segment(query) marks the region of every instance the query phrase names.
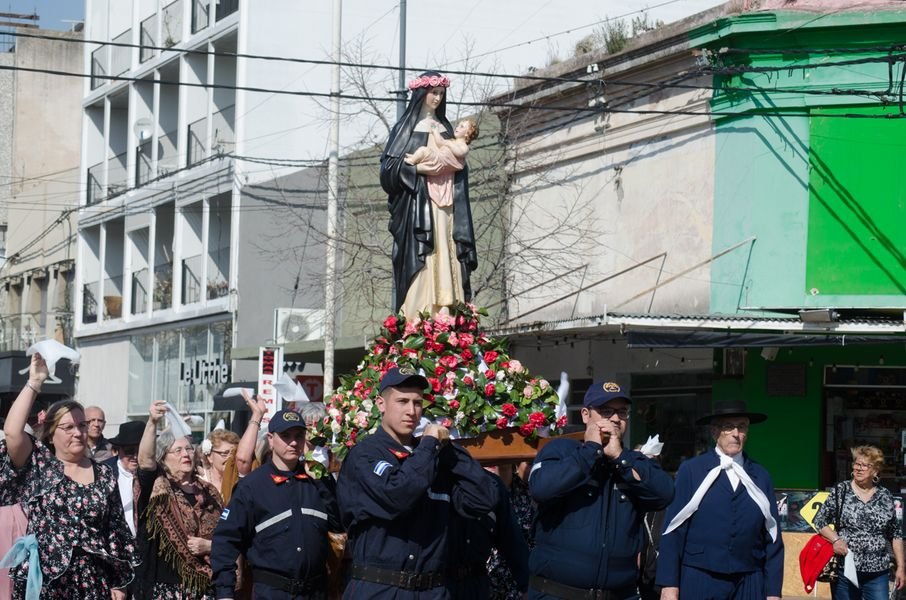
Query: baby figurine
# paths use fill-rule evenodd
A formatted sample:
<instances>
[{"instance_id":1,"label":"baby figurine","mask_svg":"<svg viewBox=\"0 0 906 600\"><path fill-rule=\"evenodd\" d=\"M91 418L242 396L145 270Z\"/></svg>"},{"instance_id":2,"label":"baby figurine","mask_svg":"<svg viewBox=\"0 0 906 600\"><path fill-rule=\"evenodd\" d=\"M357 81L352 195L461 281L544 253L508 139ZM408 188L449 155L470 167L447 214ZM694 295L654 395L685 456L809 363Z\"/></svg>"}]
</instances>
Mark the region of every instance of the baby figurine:
<instances>
[{"instance_id":1,"label":"baby figurine","mask_svg":"<svg viewBox=\"0 0 906 600\"><path fill-rule=\"evenodd\" d=\"M449 175L464 168L464 160L469 151L469 145L479 134L478 124L473 119L464 119L457 124L454 130L454 138L449 140L442 137L440 128L432 126L427 145L419 147L414 153L404 155L404 160L406 164L417 166L417 173L428 176L438 176Z\"/></svg>"}]
</instances>

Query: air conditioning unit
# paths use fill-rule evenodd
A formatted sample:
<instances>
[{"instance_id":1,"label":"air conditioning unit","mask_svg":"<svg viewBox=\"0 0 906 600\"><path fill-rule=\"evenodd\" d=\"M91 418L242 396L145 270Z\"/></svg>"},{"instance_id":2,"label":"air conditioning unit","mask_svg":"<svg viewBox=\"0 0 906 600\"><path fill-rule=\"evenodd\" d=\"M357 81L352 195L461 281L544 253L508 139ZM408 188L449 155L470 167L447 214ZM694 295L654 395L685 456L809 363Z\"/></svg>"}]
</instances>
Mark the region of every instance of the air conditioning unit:
<instances>
[{"instance_id":1,"label":"air conditioning unit","mask_svg":"<svg viewBox=\"0 0 906 600\"><path fill-rule=\"evenodd\" d=\"M324 309L278 308L275 311L275 319L274 338L278 345L297 342L317 340L323 338L324 326Z\"/></svg>"}]
</instances>

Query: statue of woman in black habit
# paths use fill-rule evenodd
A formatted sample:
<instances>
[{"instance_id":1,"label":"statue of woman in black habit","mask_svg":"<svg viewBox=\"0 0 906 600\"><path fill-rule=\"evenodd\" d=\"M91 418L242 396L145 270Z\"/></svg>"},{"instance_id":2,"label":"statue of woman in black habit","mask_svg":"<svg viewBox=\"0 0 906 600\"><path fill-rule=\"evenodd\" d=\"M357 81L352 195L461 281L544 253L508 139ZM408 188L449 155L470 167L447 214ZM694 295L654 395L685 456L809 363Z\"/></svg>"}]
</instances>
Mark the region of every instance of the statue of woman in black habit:
<instances>
[{"instance_id":1,"label":"statue of woman in black habit","mask_svg":"<svg viewBox=\"0 0 906 600\"><path fill-rule=\"evenodd\" d=\"M435 71L428 71L408 83L413 95L403 116L393 128L381 158L380 182L387 194L390 214L389 229L393 237L392 259L394 274L393 311L401 311L408 319L416 319L421 311L434 315L457 303L471 300L470 275L477 265L475 242L468 192L468 167L452 173L440 165L408 164L405 156L435 143L430 132L440 130L443 138L452 139L455 132L445 114L447 89L450 83L448 78Z\"/></svg>"}]
</instances>

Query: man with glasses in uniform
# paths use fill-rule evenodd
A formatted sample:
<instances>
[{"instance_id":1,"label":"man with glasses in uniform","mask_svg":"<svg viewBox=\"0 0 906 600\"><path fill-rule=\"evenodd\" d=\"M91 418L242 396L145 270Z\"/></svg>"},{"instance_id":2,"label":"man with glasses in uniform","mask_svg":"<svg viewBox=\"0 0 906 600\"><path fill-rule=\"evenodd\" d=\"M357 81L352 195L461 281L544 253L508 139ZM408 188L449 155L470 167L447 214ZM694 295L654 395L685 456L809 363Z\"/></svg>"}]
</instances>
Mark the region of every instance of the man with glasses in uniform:
<instances>
[{"instance_id":1,"label":"man with glasses in uniform","mask_svg":"<svg viewBox=\"0 0 906 600\"><path fill-rule=\"evenodd\" d=\"M765 421L767 415L749 412L742 401L717 402L712 412L697 421L699 425L709 425L715 448L683 463L677 474L675 499L668 509L665 518L667 525L661 538L656 583L662 587L661 600L699 600L703 598L718 600L778 600L782 589L784 551L779 529L779 519L772 481L767 471L743 453L750 425Z\"/></svg>"},{"instance_id":2,"label":"man with glasses in uniform","mask_svg":"<svg viewBox=\"0 0 906 600\"><path fill-rule=\"evenodd\" d=\"M583 442L558 438L545 445L535 459L528 480L531 495L539 505L535 529L535 546L530 556L529 599L549 598L609 600L638 600L638 556L643 544L643 517L646 512L664 509L673 497L673 482L658 464L637 451L624 448L623 441L630 416L631 399L616 382L594 383L585 395L581 416L586 428Z\"/></svg>"}]
</instances>

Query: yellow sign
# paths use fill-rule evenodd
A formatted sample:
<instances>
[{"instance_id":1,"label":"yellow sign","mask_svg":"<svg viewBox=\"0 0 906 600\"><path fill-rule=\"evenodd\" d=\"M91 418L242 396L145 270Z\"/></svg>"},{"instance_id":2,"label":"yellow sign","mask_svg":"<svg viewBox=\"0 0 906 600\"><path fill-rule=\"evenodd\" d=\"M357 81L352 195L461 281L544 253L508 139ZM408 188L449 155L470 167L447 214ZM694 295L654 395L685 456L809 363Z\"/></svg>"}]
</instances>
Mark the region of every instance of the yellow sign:
<instances>
[{"instance_id":1,"label":"yellow sign","mask_svg":"<svg viewBox=\"0 0 906 600\"><path fill-rule=\"evenodd\" d=\"M823 491L818 493L803 505L799 512L801 517L814 529L815 528L813 521L818 511L827 499L829 496L829 492Z\"/></svg>"}]
</instances>

